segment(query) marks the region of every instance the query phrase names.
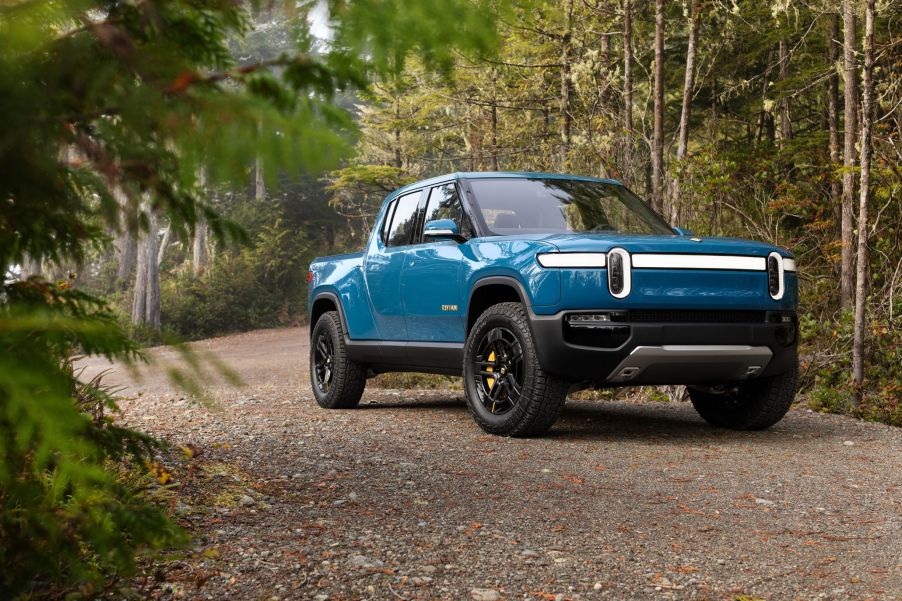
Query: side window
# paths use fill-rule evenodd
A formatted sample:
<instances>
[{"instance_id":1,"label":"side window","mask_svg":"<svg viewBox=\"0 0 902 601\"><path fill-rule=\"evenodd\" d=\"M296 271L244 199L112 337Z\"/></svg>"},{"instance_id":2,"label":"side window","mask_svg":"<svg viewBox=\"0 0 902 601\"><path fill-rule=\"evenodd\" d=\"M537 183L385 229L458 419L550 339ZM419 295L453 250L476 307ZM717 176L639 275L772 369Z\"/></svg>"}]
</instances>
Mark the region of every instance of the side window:
<instances>
[{"instance_id":1,"label":"side window","mask_svg":"<svg viewBox=\"0 0 902 601\"><path fill-rule=\"evenodd\" d=\"M473 230L469 220L463 210L455 184L451 183L435 187L431 189L425 213L424 223L432 220L443 219L451 219L456 223L461 234L468 238L473 237Z\"/></svg>"},{"instance_id":2,"label":"side window","mask_svg":"<svg viewBox=\"0 0 902 601\"><path fill-rule=\"evenodd\" d=\"M387 244L390 226L392 221L393 214L397 204L397 199L390 204L385 213L381 229L380 236L383 244Z\"/></svg>"},{"instance_id":3,"label":"side window","mask_svg":"<svg viewBox=\"0 0 902 601\"><path fill-rule=\"evenodd\" d=\"M411 243L411 235L416 226L416 218L417 210L421 193L419 191L400 197L395 203L395 208L386 242L386 246L399 246L406 245Z\"/></svg>"}]
</instances>

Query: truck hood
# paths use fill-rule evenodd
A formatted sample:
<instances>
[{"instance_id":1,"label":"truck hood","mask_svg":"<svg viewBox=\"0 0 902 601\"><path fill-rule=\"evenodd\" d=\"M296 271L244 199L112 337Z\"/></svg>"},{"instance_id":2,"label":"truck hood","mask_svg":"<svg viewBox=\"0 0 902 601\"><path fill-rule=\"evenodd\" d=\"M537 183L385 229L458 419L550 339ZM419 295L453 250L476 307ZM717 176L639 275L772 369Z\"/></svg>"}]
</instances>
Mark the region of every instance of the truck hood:
<instances>
[{"instance_id":1,"label":"truck hood","mask_svg":"<svg viewBox=\"0 0 902 601\"><path fill-rule=\"evenodd\" d=\"M506 236L507 240L513 238L539 241L554 245L562 252L606 252L615 247L623 248L631 253L663 253L737 255L766 257L770 253L775 251L786 257L793 257L790 252L770 244L735 238L650 235L641 235L614 233L567 233L565 234L538 234L515 236Z\"/></svg>"}]
</instances>

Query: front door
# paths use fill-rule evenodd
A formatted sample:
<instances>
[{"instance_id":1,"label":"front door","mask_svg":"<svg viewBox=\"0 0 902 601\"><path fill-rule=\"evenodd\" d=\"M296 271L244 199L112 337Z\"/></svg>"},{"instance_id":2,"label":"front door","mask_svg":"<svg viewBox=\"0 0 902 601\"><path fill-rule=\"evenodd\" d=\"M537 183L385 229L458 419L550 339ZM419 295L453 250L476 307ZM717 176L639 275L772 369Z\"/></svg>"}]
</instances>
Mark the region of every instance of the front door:
<instances>
[{"instance_id":1,"label":"front door","mask_svg":"<svg viewBox=\"0 0 902 601\"><path fill-rule=\"evenodd\" d=\"M463 257L460 244L452 240L426 240L420 233L419 243L406 251L406 260L401 280L401 294L404 301L408 341L459 342L464 341L465 317L462 312L464 298L461 288ZM459 231L468 238L472 236L472 228L463 212L455 183L449 183L434 187L429 192L423 222L438 219L453 219L458 225Z\"/></svg>"}]
</instances>

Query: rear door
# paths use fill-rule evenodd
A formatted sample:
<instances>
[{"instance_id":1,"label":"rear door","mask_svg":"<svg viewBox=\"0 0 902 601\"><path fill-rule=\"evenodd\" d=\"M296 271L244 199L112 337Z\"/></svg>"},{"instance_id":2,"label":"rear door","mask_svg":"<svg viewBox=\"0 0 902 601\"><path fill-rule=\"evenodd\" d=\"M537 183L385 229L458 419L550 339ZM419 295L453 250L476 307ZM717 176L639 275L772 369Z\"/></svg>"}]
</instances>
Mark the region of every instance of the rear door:
<instances>
[{"instance_id":1,"label":"rear door","mask_svg":"<svg viewBox=\"0 0 902 601\"><path fill-rule=\"evenodd\" d=\"M381 340L407 340L407 333L401 287L401 276L405 263L406 255L419 231L418 225L422 214L422 189L396 198L386 212L385 220L380 229L380 233L369 247L365 261L364 274L375 323Z\"/></svg>"},{"instance_id":2,"label":"rear door","mask_svg":"<svg viewBox=\"0 0 902 601\"><path fill-rule=\"evenodd\" d=\"M460 243L450 240L427 240L422 237L422 224L418 228L418 243L406 250L406 260L401 279L401 293L404 300L408 341L462 342L464 338L464 317L462 313L464 298L461 286L463 256ZM458 225L459 231L468 238L473 236L472 226L462 208L458 188L454 182L433 186L428 192L423 219L423 223L437 219L453 219Z\"/></svg>"}]
</instances>

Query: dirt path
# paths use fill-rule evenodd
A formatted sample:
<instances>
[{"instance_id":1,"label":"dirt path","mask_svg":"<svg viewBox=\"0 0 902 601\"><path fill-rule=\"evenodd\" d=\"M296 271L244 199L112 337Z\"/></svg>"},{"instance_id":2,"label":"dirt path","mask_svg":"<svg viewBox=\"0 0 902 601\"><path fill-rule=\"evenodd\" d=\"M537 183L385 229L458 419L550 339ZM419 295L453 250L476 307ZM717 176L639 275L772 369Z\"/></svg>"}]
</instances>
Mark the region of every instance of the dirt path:
<instances>
[{"instance_id":1,"label":"dirt path","mask_svg":"<svg viewBox=\"0 0 902 601\"><path fill-rule=\"evenodd\" d=\"M725 599L900 599L902 588L902 430L797 409L767 433L738 433L708 428L687 404L570 403L549 436L532 440L501 439L480 432L457 392L367 390L360 410L324 411L313 402L306 372L307 330L286 329L255 332L201 342L196 347L217 352L247 383L246 388L210 387L219 406L209 409L179 398L156 368L138 385L121 369L110 377L141 396L124 402L125 421L179 445L191 443L203 450L176 510L195 535L195 546L164 563L135 584L141 594L160 598L243 599ZM88 371L103 369L103 361L90 361ZM176 466L176 477L185 478L184 466Z\"/></svg>"}]
</instances>

